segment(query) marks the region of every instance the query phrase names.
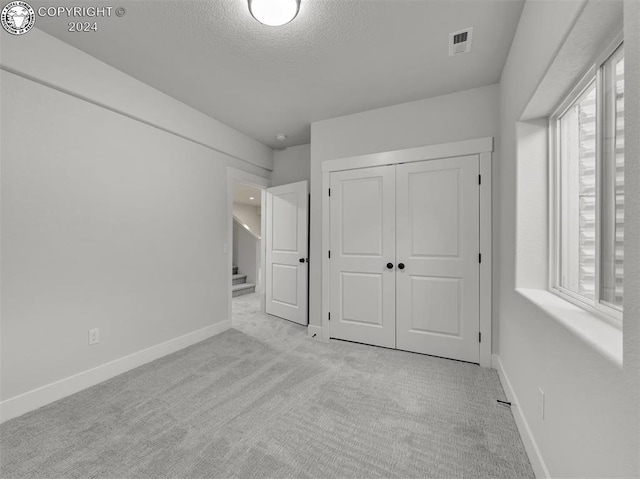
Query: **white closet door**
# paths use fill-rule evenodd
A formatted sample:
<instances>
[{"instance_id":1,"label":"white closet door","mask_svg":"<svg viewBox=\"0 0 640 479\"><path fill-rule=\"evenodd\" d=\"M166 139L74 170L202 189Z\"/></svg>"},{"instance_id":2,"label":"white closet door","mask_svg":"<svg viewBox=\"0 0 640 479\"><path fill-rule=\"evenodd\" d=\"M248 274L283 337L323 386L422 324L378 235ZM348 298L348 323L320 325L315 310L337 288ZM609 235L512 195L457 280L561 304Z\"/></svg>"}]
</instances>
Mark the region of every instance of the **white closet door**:
<instances>
[{"instance_id":1,"label":"white closet door","mask_svg":"<svg viewBox=\"0 0 640 479\"><path fill-rule=\"evenodd\" d=\"M307 265L308 251L308 186L306 181L268 188L266 196L266 298L265 309L267 313L305 325L308 323L307 297L308 283Z\"/></svg>"},{"instance_id":2,"label":"white closet door","mask_svg":"<svg viewBox=\"0 0 640 479\"><path fill-rule=\"evenodd\" d=\"M396 309L397 345L399 349L479 363L479 213L478 156L469 156L397 165L396 169L397 233ZM404 269L400 269L400 263L404 264Z\"/></svg>"},{"instance_id":3,"label":"white closet door","mask_svg":"<svg viewBox=\"0 0 640 479\"><path fill-rule=\"evenodd\" d=\"M330 316L329 331L331 337L386 347L395 348L395 268L387 268L387 262L395 266L395 167L386 166L340 172L331 174L330 291Z\"/></svg>"}]
</instances>

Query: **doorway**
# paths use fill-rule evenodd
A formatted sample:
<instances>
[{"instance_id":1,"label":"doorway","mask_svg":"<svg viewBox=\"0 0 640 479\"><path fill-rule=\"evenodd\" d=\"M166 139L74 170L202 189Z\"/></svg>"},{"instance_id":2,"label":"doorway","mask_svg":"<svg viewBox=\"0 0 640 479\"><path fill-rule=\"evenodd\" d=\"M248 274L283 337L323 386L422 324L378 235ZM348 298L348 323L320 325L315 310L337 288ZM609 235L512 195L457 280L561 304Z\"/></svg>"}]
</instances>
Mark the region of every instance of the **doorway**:
<instances>
[{"instance_id":1,"label":"doorway","mask_svg":"<svg viewBox=\"0 0 640 479\"><path fill-rule=\"evenodd\" d=\"M243 307L249 305L258 312L262 312L307 326L308 320L308 182L304 181L270 188L270 180L229 167L227 171L228 239L224 246L227 255L228 291L228 318L233 318L233 298L244 298Z\"/></svg>"},{"instance_id":2,"label":"doorway","mask_svg":"<svg viewBox=\"0 0 640 479\"><path fill-rule=\"evenodd\" d=\"M232 294L233 298L262 291L261 256L264 249L262 242L262 190L252 185L243 183L234 183L233 188L233 201L232 205L233 219L231 251L232 249Z\"/></svg>"},{"instance_id":3,"label":"doorway","mask_svg":"<svg viewBox=\"0 0 640 479\"><path fill-rule=\"evenodd\" d=\"M246 298L251 295L259 299L250 303L257 312L264 312L264 243L262 239L265 226L264 218L265 204L265 191L271 184L270 180L232 167L227 167L227 237L223 247L227 258L226 273L228 289L227 316L231 321L233 314L234 288L236 297L244 297L238 295L238 291L247 291Z\"/></svg>"}]
</instances>

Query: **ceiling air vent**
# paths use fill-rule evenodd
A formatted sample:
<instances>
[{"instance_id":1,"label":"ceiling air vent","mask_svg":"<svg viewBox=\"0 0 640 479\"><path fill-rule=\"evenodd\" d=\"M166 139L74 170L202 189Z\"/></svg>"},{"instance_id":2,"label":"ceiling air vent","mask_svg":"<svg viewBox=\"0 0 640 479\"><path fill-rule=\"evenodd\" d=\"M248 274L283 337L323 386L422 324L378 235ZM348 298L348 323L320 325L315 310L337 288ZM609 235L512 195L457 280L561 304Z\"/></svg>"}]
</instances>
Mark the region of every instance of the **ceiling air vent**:
<instances>
[{"instance_id":1,"label":"ceiling air vent","mask_svg":"<svg viewBox=\"0 0 640 479\"><path fill-rule=\"evenodd\" d=\"M452 56L460 54L467 53L471 50L472 39L473 35L473 27L469 27L462 30L457 31L449 34L449 56Z\"/></svg>"}]
</instances>

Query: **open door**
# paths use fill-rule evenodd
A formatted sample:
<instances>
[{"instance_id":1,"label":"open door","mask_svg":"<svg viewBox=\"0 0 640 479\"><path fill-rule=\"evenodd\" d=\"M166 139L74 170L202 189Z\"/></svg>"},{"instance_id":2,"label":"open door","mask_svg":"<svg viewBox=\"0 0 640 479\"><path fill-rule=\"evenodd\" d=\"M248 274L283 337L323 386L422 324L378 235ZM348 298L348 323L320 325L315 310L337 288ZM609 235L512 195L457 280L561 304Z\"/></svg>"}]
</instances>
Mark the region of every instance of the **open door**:
<instances>
[{"instance_id":1,"label":"open door","mask_svg":"<svg viewBox=\"0 0 640 479\"><path fill-rule=\"evenodd\" d=\"M308 325L308 312L307 308L308 294L308 182L303 181L266 189L266 230L263 237L266 241L266 273L265 278L266 300L265 307L266 313L304 325Z\"/></svg>"}]
</instances>

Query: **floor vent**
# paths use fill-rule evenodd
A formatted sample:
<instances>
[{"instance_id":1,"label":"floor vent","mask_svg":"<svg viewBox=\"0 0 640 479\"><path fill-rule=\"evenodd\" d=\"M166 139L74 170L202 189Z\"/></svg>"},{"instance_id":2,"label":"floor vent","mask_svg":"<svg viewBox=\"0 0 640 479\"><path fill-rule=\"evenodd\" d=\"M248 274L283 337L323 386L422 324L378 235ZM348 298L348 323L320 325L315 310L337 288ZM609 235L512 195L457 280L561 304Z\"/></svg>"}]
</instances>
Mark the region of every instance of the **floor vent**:
<instances>
[{"instance_id":1,"label":"floor vent","mask_svg":"<svg viewBox=\"0 0 640 479\"><path fill-rule=\"evenodd\" d=\"M471 50L472 39L473 35L473 27L469 27L462 30L457 31L449 34L449 56L452 56L460 54L467 53Z\"/></svg>"}]
</instances>

